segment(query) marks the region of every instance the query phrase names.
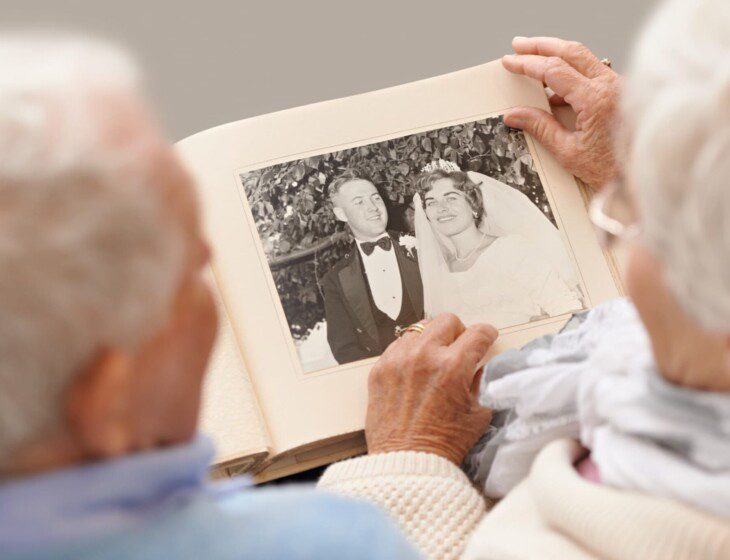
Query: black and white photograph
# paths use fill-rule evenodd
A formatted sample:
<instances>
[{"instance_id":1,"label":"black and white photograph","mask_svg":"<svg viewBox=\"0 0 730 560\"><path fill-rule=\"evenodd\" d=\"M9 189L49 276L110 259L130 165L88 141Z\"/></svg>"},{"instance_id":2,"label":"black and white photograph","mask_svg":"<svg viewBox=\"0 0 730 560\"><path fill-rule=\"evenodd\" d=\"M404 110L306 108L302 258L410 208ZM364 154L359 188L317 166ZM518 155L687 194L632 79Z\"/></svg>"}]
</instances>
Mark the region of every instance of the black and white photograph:
<instances>
[{"instance_id":1,"label":"black and white photograph","mask_svg":"<svg viewBox=\"0 0 730 560\"><path fill-rule=\"evenodd\" d=\"M403 136L389 140L281 163L239 174L243 193L248 202L304 373L308 373L380 355L403 327L443 312L453 312L467 325L482 321L503 329L580 310L585 304L578 277L522 132L506 127L499 116Z\"/></svg>"}]
</instances>

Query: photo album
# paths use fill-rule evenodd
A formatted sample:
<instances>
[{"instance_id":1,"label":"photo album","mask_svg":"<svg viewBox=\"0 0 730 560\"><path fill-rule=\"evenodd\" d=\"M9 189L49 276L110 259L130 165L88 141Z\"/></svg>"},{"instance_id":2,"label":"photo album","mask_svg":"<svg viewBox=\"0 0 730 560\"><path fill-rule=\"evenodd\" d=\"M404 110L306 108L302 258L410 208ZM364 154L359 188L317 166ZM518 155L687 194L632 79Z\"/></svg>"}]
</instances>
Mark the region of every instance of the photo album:
<instances>
[{"instance_id":1,"label":"photo album","mask_svg":"<svg viewBox=\"0 0 730 560\"><path fill-rule=\"evenodd\" d=\"M180 141L176 147L199 185L205 228L213 253L210 276L219 298L220 330L206 383L202 411L202 429L217 442L216 475L252 474L256 483L274 479L365 452L364 427L369 369L402 328L445 311L455 313L466 326L480 321L494 325L501 333L489 355L520 346L539 336L558 331L572 315L621 294L620 275L613 255L601 250L587 215L588 192L528 135L505 126L501 116L512 106L529 105L550 110L543 86L534 80L508 73L497 61L461 71L378 91L264 115L216 127Z\"/></svg>"}]
</instances>

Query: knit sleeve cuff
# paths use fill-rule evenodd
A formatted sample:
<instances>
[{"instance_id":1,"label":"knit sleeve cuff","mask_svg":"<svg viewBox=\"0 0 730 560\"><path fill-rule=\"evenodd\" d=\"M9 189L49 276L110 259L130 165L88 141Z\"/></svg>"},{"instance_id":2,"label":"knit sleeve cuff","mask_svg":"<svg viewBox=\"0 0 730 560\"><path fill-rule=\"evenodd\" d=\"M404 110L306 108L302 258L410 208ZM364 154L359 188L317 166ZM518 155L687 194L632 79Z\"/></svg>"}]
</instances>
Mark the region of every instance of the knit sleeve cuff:
<instances>
[{"instance_id":1,"label":"knit sleeve cuff","mask_svg":"<svg viewBox=\"0 0 730 560\"><path fill-rule=\"evenodd\" d=\"M469 480L460 468L447 459L432 453L409 451L398 451L369 455L350 459L331 465L320 478L319 486L327 486L340 482L364 478L369 478L381 476L393 476L404 475L442 478L469 484Z\"/></svg>"}]
</instances>

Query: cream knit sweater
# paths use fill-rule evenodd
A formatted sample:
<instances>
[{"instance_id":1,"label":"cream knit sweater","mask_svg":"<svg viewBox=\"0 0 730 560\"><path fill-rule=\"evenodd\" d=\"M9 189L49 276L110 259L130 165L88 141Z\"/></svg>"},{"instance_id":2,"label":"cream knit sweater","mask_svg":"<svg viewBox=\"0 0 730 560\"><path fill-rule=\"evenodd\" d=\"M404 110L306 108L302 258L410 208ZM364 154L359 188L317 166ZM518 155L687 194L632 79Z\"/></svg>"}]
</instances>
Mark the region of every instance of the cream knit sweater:
<instances>
[{"instance_id":1,"label":"cream knit sweater","mask_svg":"<svg viewBox=\"0 0 730 560\"><path fill-rule=\"evenodd\" d=\"M407 536L430 558L449 559L459 558L469 537L483 517L486 510L485 501L458 467L449 461L436 455L418 452L394 452L366 456L345 461L332 465L325 472L317 485L321 488L335 491L342 494L371 501L387 511L398 523Z\"/></svg>"},{"instance_id":2,"label":"cream knit sweater","mask_svg":"<svg viewBox=\"0 0 730 560\"><path fill-rule=\"evenodd\" d=\"M730 560L730 522L669 500L616 490L584 481L572 467L580 448L574 441L562 440L547 446L536 459L529 477L487 514L484 500L460 469L445 459L425 453L397 452L356 458L333 465L322 476L318 487L374 502L387 511L429 559L558 559L563 560L596 558L658 560Z\"/></svg>"}]
</instances>

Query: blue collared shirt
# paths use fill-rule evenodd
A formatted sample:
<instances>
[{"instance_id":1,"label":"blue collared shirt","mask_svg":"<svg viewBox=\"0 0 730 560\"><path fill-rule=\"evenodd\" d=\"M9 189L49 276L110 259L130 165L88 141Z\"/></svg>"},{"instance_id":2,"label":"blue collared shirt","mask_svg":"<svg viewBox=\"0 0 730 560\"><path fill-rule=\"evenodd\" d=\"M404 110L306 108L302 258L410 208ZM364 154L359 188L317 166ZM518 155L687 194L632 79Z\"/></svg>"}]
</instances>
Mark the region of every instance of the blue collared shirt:
<instances>
[{"instance_id":1,"label":"blue collared shirt","mask_svg":"<svg viewBox=\"0 0 730 560\"><path fill-rule=\"evenodd\" d=\"M0 559L167 559L256 559L415 558L419 557L383 513L368 504L348 500L311 489L255 489L244 480L210 483L205 480L214 449L207 438L199 437L190 444L8 481L0 484Z\"/></svg>"}]
</instances>

